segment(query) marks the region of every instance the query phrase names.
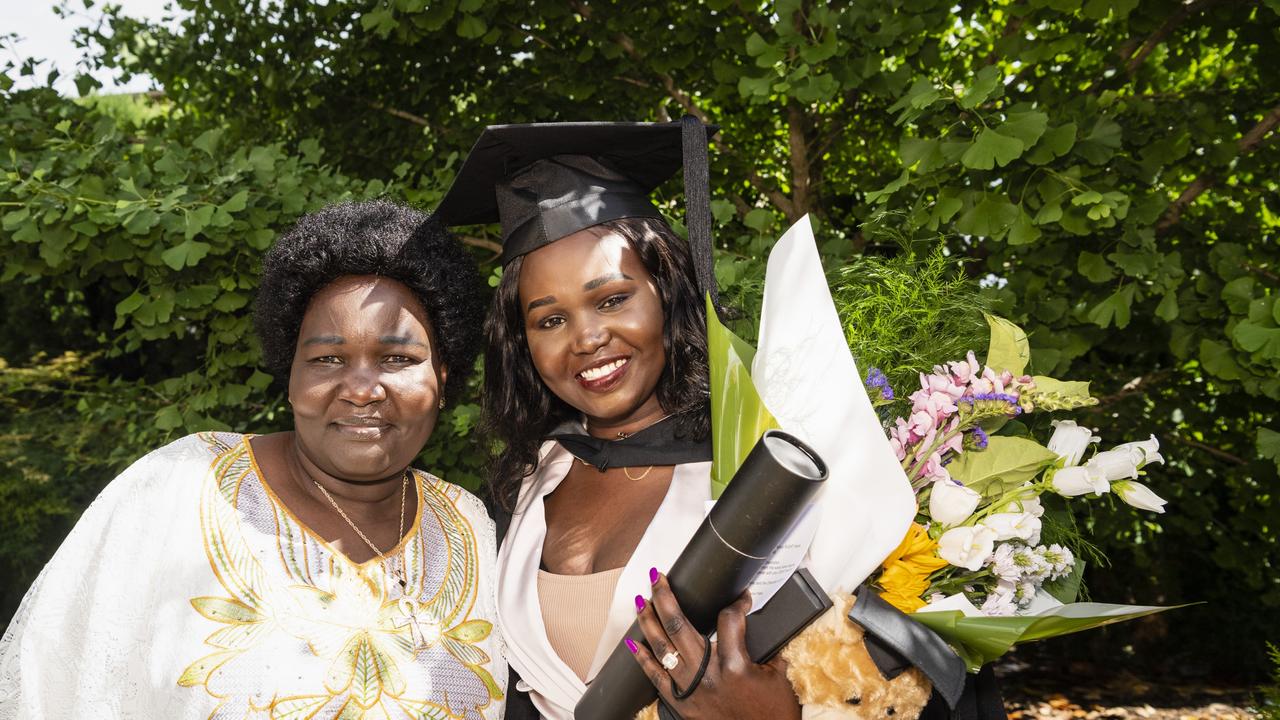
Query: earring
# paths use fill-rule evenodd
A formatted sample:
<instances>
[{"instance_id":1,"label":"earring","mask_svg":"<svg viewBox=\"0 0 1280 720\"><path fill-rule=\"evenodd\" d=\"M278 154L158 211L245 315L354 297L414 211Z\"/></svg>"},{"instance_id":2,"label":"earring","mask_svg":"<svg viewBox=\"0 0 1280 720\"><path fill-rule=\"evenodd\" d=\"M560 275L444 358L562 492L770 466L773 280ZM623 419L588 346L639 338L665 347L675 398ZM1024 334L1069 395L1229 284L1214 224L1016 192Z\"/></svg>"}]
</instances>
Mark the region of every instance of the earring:
<instances>
[{"instance_id":1,"label":"earring","mask_svg":"<svg viewBox=\"0 0 1280 720\"><path fill-rule=\"evenodd\" d=\"M440 410L444 410L446 405L446 403L444 397L442 396L439 401L438 405L438 409Z\"/></svg>"}]
</instances>

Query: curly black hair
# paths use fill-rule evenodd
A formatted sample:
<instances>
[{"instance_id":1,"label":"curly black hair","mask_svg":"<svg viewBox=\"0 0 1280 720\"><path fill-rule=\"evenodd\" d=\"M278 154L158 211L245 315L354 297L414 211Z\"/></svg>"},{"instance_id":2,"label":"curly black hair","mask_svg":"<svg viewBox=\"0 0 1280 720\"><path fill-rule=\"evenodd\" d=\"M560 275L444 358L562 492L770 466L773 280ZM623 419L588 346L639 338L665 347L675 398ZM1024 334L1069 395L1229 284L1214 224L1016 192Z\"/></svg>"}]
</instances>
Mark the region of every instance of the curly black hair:
<instances>
[{"instance_id":1,"label":"curly black hair","mask_svg":"<svg viewBox=\"0 0 1280 720\"><path fill-rule=\"evenodd\" d=\"M538 449L546 434L559 423L580 413L552 393L543 382L532 361L524 331L524 316L519 300L518 283L523 257L517 257L506 265L485 322L484 422L487 430L504 445L490 467L491 496L504 506L509 506L522 481L535 467ZM626 239L655 280L664 313L663 337L666 363L655 392L664 411L675 416L677 435L702 440L710 433L710 404L705 303L699 292L689 248L663 221L647 218L625 218L600 224Z\"/></svg>"},{"instance_id":2,"label":"curly black hair","mask_svg":"<svg viewBox=\"0 0 1280 720\"><path fill-rule=\"evenodd\" d=\"M479 350L481 319L485 310L480 276L472 258L439 221L426 213L385 200L339 203L301 217L293 227L280 236L264 257L262 274L254 309L254 323L262 348L264 365L282 383L288 380L303 317L314 294L343 276L374 275L396 280L404 285L422 302L439 346L436 350L449 371L443 397L450 402L463 390Z\"/></svg>"}]
</instances>

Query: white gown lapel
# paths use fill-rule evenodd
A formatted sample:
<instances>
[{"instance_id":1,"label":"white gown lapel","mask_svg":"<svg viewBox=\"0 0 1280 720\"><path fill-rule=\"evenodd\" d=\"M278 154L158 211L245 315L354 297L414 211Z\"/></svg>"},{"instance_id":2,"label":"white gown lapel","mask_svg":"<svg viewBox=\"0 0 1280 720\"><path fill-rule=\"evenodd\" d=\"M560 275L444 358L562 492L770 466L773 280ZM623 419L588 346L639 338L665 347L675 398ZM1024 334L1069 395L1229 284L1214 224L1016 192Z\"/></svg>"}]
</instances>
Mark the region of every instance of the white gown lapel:
<instances>
[{"instance_id":1,"label":"white gown lapel","mask_svg":"<svg viewBox=\"0 0 1280 720\"><path fill-rule=\"evenodd\" d=\"M587 676L593 679L636 617L634 598L638 595L650 598L649 569L655 567L661 572L667 572L703 520L705 503L710 499L709 473L711 462L676 465L670 487L663 501L620 576L611 604L609 614Z\"/></svg>"},{"instance_id":2,"label":"white gown lapel","mask_svg":"<svg viewBox=\"0 0 1280 720\"><path fill-rule=\"evenodd\" d=\"M506 644L509 663L535 691L533 698L543 716L557 720L571 718L573 707L585 691L585 685L554 650L546 636L537 588L538 574L546 531L543 498L554 490L568 473L574 458L557 443L548 443L551 447L544 446L538 469L524 482L507 535L499 552L498 568L499 622Z\"/></svg>"},{"instance_id":3,"label":"white gown lapel","mask_svg":"<svg viewBox=\"0 0 1280 720\"><path fill-rule=\"evenodd\" d=\"M587 687L558 655L547 638L536 586L546 532L544 498L556 489L571 467L574 458L556 442L545 443L538 469L524 481L508 533L499 552L499 619L507 649L508 661L533 690L533 701L543 715L552 720L571 720L573 708ZM593 678L635 618L634 596L650 596L649 567L667 572L704 517L704 505L710 498L709 475L710 461L676 466L668 492L620 577L611 602L609 614L588 675Z\"/></svg>"}]
</instances>

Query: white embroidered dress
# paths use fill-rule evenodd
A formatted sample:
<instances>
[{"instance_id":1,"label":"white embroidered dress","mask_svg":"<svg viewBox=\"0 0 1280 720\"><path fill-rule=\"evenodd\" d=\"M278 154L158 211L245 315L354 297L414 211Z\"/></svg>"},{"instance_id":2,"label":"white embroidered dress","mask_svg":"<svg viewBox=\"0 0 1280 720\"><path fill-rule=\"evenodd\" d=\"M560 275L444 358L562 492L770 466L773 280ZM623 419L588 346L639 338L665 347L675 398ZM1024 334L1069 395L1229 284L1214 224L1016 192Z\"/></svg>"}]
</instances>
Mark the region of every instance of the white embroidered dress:
<instances>
[{"instance_id":1,"label":"white embroidered dress","mask_svg":"<svg viewBox=\"0 0 1280 720\"><path fill-rule=\"evenodd\" d=\"M0 643L0 720L84 718L253 719L456 718L496 720L502 713L506 668L494 626L494 526L478 500L459 488L415 470L418 512L413 529L383 561L352 563L299 523L264 484L245 435L204 433L181 439L144 457L111 483L91 505L29 591ZM403 566L408 584L404 594L391 574Z\"/></svg>"}]
</instances>

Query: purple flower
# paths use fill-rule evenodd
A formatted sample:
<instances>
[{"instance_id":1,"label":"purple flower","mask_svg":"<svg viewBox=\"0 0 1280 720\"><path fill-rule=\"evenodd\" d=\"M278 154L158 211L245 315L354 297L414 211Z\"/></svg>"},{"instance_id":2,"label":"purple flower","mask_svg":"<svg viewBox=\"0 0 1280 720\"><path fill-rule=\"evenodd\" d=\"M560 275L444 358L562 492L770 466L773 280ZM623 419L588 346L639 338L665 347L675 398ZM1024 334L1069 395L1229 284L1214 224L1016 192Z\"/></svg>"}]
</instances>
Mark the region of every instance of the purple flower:
<instances>
[{"instance_id":1,"label":"purple flower","mask_svg":"<svg viewBox=\"0 0 1280 720\"><path fill-rule=\"evenodd\" d=\"M979 450L984 449L988 446L989 440L987 433L985 433L981 427L974 427L972 433L975 440L976 446Z\"/></svg>"},{"instance_id":2,"label":"purple flower","mask_svg":"<svg viewBox=\"0 0 1280 720\"><path fill-rule=\"evenodd\" d=\"M882 388L881 395L884 400L890 400L894 399L895 395L893 389L887 384L887 380Z\"/></svg>"},{"instance_id":3,"label":"purple flower","mask_svg":"<svg viewBox=\"0 0 1280 720\"><path fill-rule=\"evenodd\" d=\"M868 386L875 387L887 387L887 377L878 368L872 367L868 373L865 381Z\"/></svg>"}]
</instances>

